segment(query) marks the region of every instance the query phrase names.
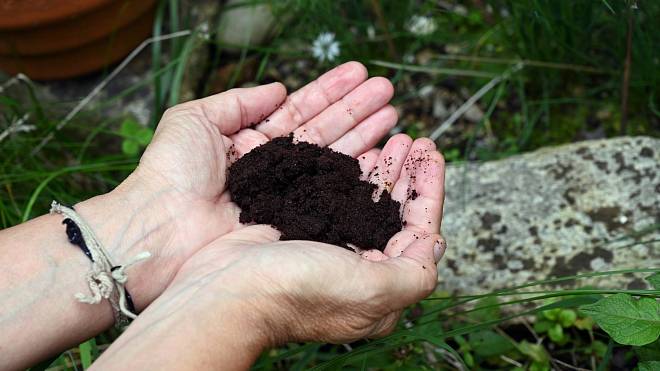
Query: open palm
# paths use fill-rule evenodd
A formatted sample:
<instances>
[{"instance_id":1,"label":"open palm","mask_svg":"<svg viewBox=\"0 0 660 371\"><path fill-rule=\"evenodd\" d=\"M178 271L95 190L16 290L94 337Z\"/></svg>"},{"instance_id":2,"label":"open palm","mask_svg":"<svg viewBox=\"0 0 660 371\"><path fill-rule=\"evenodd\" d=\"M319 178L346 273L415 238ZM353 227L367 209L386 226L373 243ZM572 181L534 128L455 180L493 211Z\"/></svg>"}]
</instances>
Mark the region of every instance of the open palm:
<instances>
[{"instance_id":1,"label":"open palm","mask_svg":"<svg viewBox=\"0 0 660 371\"><path fill-rule=\"evenodd\" d=\"M271 329L272 344L290 341L307 341L346 342L365 337L376 337L389 333L395 326L403 308L427 296L435 288L437 277L436 262L440 259L447 245L439 234L444 196L444 161L433 142L427 139L413 140L405 135L396 135L388 141L382 150L371 149L358 156L364 177L390 193L392 197L401 202L401 214L405 223L404 228L390 239L384 251L372 250L362 251L360 256L339 247L311 241L277 241L280 233L266 225L244 226L222 236L201 249L186 261L163 296L167 298L173 293L203 292L206 297L220 299L206 301L212 307L201 312L213 313L229 297L245 305L247 311L260 314Z\"/></svg>"},{"instance_id":2,"label":"open palm","mask_svg":"<svg viewBox=\"0 0 660 371\"><path fill-rule=\"evenodd\" d=\"M364 176L392 193L393 198L402 201L402 214L406 222L403 230L392 237L384 251L370 250L358 255L339 247L311 241L277 241L280 233L266 225L246 226L224 235L204 247L186 261L161 299L154 303L154 307L167 306L170 300L177 302L177 295L185 297L203 295L207 300L201 301L210 307L199 311L211 315L207 323L221 322L215 317L228 299L240 303L246 312L250 312L254 322L268 324L259 328L270 328L270 345L291 341L321 341L339 343L366 337L377 337L389 333L395 326L403 308L425 297L433 291L437 278L436 263L444 252L445 244L439 232L444 191L444 161L428 138L415 141L404 135L398 135L388 141L382 151L371 150L360 157Z\"/></svg>"},{"instance_id":3,"label":"open palm","mask_svg":"<svg viewBox=\"0 0 660 371\"><path fill-rule=\"evenodd\" d=\"M239 210L225 190L226 172L231 160L274 137L286 135L293 132L296 137L371 161L377 153L371 150L397 122L397 111L388 103L393 93L393 87L387 79L376 77L367 80L367 71L360 63L349 62L330 71L287 97L285 88L279 83L244 89L237 89L172 107L163 116L153 139L143 156L137 169L126 183L149 185L144 197L154 200L162 207L159 213L167 216L169 233L166 244L157 247L158 266L147 261L144 265L160 270L164 286L184 261L203 246L222 235L241 228L238 220Z\"/></svg>"}]
</instances>

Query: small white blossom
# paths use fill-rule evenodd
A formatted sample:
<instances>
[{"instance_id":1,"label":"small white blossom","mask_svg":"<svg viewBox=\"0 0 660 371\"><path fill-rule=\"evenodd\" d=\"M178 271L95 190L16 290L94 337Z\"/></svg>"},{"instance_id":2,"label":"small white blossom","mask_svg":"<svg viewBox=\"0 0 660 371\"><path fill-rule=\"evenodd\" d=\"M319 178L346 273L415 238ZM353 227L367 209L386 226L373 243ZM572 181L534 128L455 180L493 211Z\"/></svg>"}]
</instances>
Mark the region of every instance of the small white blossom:
<instances>
[{"instance_id":1,"label":"small white blossom","mask_svg":"<svg viewBox=\"0 0 660 371\"><path fill-rule=\"evenodd\" d=\"M375 28L371 25L370 24L367 28L367 35L369 40L373 40L374 39L376 34L375 33Z\"/></svg>"},{"instance_id":2,"label":"small white blossom","mask_svg":"<svg viewBox=\"0 0 660 371\"><path fill-rule=\"evenodd\" d=\"M198 36L203 40L208 41L210 40L209 27L209 26L207 22L203 22L198 28Z\"/></svg>"},{"instance_id":3,"label":"small white blossom","mask_svg":"<svg viewBox=\"0 0 660 371\"><path fill-rule=\"evenodd\" d=\"M428 35L432 33L437 29L437 25L434 19L427 16L414 15L408 22L407 27L408 31L415 35L420 36L424 36Z\"/></svg>"},{"instance_id":4,"label":"small white blossom","mask_svg":"<svg viewBox=\"0 0 660 371\"><path fill-rule=\"evenodd\" d=\"M312 47L312 53L315 58L322 62L327 60L328 61L333 61L340 53L339 42L335 40L335 37L334 33L326 32L322 32L314 41Z\"/></svg>"}]
</instances>

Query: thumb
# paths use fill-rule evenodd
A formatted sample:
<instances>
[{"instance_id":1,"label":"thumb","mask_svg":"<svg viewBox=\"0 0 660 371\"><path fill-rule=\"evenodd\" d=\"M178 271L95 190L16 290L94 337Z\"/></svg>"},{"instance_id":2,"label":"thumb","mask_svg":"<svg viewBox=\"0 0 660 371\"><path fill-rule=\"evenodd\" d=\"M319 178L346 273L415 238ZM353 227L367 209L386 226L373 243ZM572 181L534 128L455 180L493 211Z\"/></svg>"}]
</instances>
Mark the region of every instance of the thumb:
<instances>
[{"instance_id":1,"label":"thumb","mask_svg":"<svg viewBox=\"0 0 660 371\"><path fill-rule=\"evenodd\" d=\"M401 254L401 256L409 258L419 263L430 264L434 267L444 254L446 243L443 237L438 234L427 234L412 242Z\"/></svg>"},{"instance_id":2,"label":"thumb","mask_svg":"<svg viewBox=\"0 0 660 371\"><path fill-rule=\"evenodd\" d=\"M218 128L221 134L228 136L235 133L244 128L255 125L269 115L285 101L287 93L286 88L280 82L249 88L238 88L181 104L172 108L174 112L182 111L186 113L197 112L200 119Z\"/></svg>"},{"instance_id":3,"label":"thumb","mask_svg":"<svg viewBox=\"0 0 660 371\"><path fill-rule=\"evenodd\" d=\"M434 256L434 247L439 244L442 239L439 234L428 234L413 241L403 252L400 256L390 258L384 261L372 262L368 266L373 269L373 276L378 284L379 299L392 311L402 309L426 297L434 291L437 283L437 269Z\"/></svg>"}]
</instances>

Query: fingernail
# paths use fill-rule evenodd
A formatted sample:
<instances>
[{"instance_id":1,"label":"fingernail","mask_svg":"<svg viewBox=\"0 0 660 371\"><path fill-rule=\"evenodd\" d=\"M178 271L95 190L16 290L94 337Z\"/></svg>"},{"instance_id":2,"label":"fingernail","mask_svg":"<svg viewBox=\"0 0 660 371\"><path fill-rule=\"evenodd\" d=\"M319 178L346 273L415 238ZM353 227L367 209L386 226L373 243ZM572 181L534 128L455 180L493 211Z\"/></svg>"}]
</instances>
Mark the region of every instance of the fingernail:
<instances>
[{"instance_id":1,"label":"fingernail","mask_svg":"<svg viewBox=\"0 0 660 371\"><path fill-rule=\"evenodd\" d=\"M436 241L433 248L435 262L438 263L444 254L446 249L446 244L445 240L441 238L441 239L436 240Z\"/></svg>"}]
</instances>

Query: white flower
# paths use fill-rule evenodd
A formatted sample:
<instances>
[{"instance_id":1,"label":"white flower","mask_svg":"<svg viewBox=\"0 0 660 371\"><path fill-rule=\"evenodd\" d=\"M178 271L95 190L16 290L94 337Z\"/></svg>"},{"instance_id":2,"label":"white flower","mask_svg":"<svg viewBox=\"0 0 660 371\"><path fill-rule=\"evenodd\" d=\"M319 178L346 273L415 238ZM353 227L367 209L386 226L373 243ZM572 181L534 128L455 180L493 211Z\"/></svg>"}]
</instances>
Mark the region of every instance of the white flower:
<instances>
[{"instance_id":1,"label":"white flower","mask_svg":"<svg viewBox=\"0 0 660 371\"><path fill-rule=\"evenodd\" d=\"M437 25L433 19L429 17L425 16L414 15L408 22L407 27L408 31L418 36L424 36L428 35L432 33L437 29Z\"/></svg>"},{"instance_id":2,"label":"white flower","mask_svg":"<svg viewBox=\"0 0 660 371\"><path fill-rule=\"evenodd\" d=\"M375 28L371 25L370 24L367 28L367 35L369 40L373 40L375 37Z\"/></svg>"},{"instance_id":3,"label":"white flower","mask_svg":"<svg viewBox=\"0 0 660 371\"><path fill-rule=\"evenodd\" d=\"M340 53L339 42L335 40L335 37L334 33L326 32L322 32L314 41L312 47L312 53L315 58L322 62L327 60L328 61L333 61Z\"/></svg>"},{"instance_id":4,"label":"white flower","mask_svg":"<svg viewBox=\"0 0 660 371\"><path fill-rule=\"evenodd\" d=\"M340 53L339 42L335 41L335 37L334 33L326 32L322 32L314 41L312 47L312 52L315 58L322 62L326 60L329 61L333 61Z\"/></svg>"}]
</instances>

